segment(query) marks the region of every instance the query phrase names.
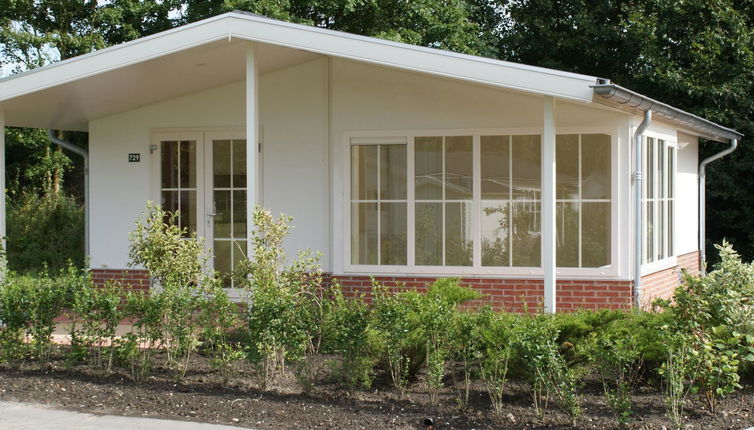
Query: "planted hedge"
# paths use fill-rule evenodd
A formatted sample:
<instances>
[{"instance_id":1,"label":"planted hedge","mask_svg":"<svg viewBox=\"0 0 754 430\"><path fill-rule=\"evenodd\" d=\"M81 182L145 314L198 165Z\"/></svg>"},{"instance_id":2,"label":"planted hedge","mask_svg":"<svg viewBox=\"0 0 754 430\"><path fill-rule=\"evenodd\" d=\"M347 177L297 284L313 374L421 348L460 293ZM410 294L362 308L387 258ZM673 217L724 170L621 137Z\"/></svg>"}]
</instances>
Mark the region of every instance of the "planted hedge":
<instances>
[{"instance_id":1,"label":"planted hedge","mask_svg":"<svg viewBox=\"0 0 754 430\"><path fill-rule=\"evenodd\" d=\"M468 407L471 382L480 379L496 412L505 411L504 396L511 380L528 383L536 412L544 417L548 403L562 409L576 423L582 411L579 398L582 376L591 372L601 381L608 404L622 425L632 420L632 392L641 384L659 384L665 392L667 414L677 427L682 425L683 409L689 396L701 392L713 413L718 399L740 388L740 378L754 358L754 271L726 243L720 247L722 261L705 279L687 276L671 302L659 303L662 312L586 311L559 315L497 313L487 308L473 310L460 306L479 297L479 293L459 285L456 279L439 279L424 294L404 288L395 292L375 282L370 304L363 297L345 298L337 284L323 283L317 255L307 250L288 260L282 246L291 218L274 218L264 210L255 211L252 238L254 257L239 264L233 280L247 292L242 307L230 300L223 286L227 280L204 269L207 258L202 241L177 227L174 215L150 206L131 236L131 263L147 268L160 286L149 293L125 291L116 284L95 288L86 272L71 267L52 275L46 270L33 277L3 272L0 295L0 363L17 368L25 364L47 366L53 353L64 355L70 367L85 362L107 373L117 368L126 370L137 383L149 375L159 358L179 381L189 370L190 356L202 353L223 381L230 379L241 359L255 364L258 387L266 390L281 373L293 371L305 391L313 387L312 355L336 354L335 372L348 390L371 387L377 375L385 374L402 396L409 384L421 383L433 404L446 385L453 386L460 407ZM67 316L71 322L65 325L71 344L62 348L51 342L57 316ZM131 322L127 333L119 335L115 331L123 321Z\"/></svg>"}]
</instances>

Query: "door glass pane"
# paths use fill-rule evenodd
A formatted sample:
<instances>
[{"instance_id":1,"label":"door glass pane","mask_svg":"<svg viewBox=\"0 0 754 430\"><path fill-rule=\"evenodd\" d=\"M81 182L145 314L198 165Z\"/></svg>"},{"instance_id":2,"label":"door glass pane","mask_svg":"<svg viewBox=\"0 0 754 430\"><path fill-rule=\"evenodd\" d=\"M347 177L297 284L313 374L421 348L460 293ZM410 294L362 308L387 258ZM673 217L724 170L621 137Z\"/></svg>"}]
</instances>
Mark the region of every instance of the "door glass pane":
<instances>
[{"instance_id":1,"label":"door glass pane","mask_svg":"<svg viewBox=\"0 0 754 430\"><path fill-rule=\"evenodd\" d=\"M161 196L161 205L164 210L173 214L179 210L179 191L162 191Z\"/></svg>"},{"instance_id":2,"label":"door glass pane","mask_svg":"<svg viewBox=\"0 0 754 430\"><path fill-rule=\"evenodd\" d=\"M582 267L601 267L611 265L610 256L611 230L610 215L610 203L604 202L596 203L583 203L582 224L583 231L582 236Z\"/></svg>"},{"instance_id":3,"label":"door glass pane","mask_svg":"<svg viewBox=\"0 0 754 430\"><path fill-rule=\"evenodd\" d=\"M380 261L380 265L403 265L407 264L407 207L406 203L380 203L380 214L381 218L380 223L380 252L381 256Z\"/></svg>"},{"instance_id":4,"label":"door glass pane","mask_svg":"<svg viewBox=\"0 0 754 430\"><path fill-rule=\"evenodd\" d=\"M181 228L187 229L186 235L196 231L197 224L196 223L197 219L196 206L196 190L191 190L189 191L180 191L180 212L179 223Z\"/></svg>"},{"instance_id":5,"label":"door glass pane","mask_svg":"<svg viewBox=\"0 0 754 430\"><path fill-rule=\"evenodd\" d=\"M443 249L442 244L443 232L442 203L416 203L415 208L415 234L416 238L415 249L415 259L417 265L427 265L438 266L443 264Z\"/></svg>"},{"instance_id":6,"label":"door glass pane","mask_svg":"<svg viewBox=\"0 0 754 430\"><path fill-rule=\"evenodd\" d=\"M213 143L213 183L215 188L227 188L231 186L231 140L215 140Z\"/></svg>"},{"instance_id":7,"label":"door glass pane","mask_svg":"<svg viewBox=\"0 0 754 430\"><path fill-rule=\"evenodd\" d=\"M352 264L365 264L374 265L378 264L378 214L377 203L352 203L352 211L351 222L352 226L351 239L351 258Z\"/></svg>"},{"instance_id":8,"label":"door glass pane","mask_svg":"<svg viewBox=\"0 0 754 430\"><path fill-rule=\"evenodd\" d=\"M556 203L556 229L557 233L556 242L556 259L558 267L579 267L579 221L580 217L579 210L579 203L577 202L560 202Z\"/></svg>"},{"instance_id":9,"label":"door glass pane","mask_svg":"<svg viewBox=\"0 0 754 430\"><path fill-rule=\"evenodd\" d=\"M482 266L510 266L509 230L509 219L508 204L506 200L490 200L482 202L481 234L482 248Z\"/></svg>"},{"instance_id":10,"label":"door glass pane","mask_svg":"<svg viewBox=\"0 0 754 430\"><path fill-rule=\"evenodd\" d=\"M246 188L246 143L246 139L237 139L232 141L232 171L233 181L232 186L235 188Z\"/></svg>"},{"instance_id":11,"label":"door glass pane","mask_svg":"<svg viewBox=\"0 0 754 430\"><path fill-rule=\"evenodd\" d=\"M389 200L405 200L407 197L407 187L406 176L407 172L406 155L406 144L397 145L391 144L389 145L380 145L380 199Z\"/></svg>"},{"instance_id":12,"label":"door glass pane","mask_svg":"<svg viewBox=\"0 0 754 430\"><path fill-rule=\"evenodd\" d=\"M556 199L579 199L579 135L557 135L556 140Z\"/></svg>"},{"instance_id":13,"label":"door glass pane","mask_svg":"<svg viewBox=\"0 0 754 430\"><path fill-rule=\"evenodd\" d=\"M181 188L196 188L196 141L180 141L180 155L179 168L180 172L179 177L179 183Z\"/></svg>"},{"instance_id":14,"label":"door glass pane","mask_svg":"<svg viewBox=\"0 0 754 430\"><path fill-rule=\"evenodd\" d=\"M214 263L214 267L223 277L223 282L225 287L231 287L231 282L230 276L231 272L232 264L231 242L226 240L215 240L213 243Z\"/></svg>"},{"instance_id":15,"label":"door glass pane","mask_svg":"<svg viewBox=\"0 0 754 430\"><path fill-rule=\"evenodd\" d=\"M178 144L174 141L163 141L161 144L161 188L178 188Z\"/></svg>"},{"instance_id":16,"label":"door glass pane","mask_svg":"<svg viewBox=\"0 0 754 430\"><path fill-rule=\"evenodd\" d=\"M443 196L443 170L442 155L443 137L417 137L415 140L415 196L416 200L440 200Z\"/></svg>"},{"instance_id":17,"label":"door glass pane","mask_svg":"<svg viewBox=\"0 0 754 430\"><path fill-rule=\"evenodd\" d=\"M513 199L534 200L540 199L541 185L541 159L540 136L535 136L521 135L512 137L512 164L513 168L512 177Z\"/></svg>"},{"instance_id":18,"label":"door glass pane","mask_svg":"<svg viewBox=\"0 0 754 430\"><path fill-rule=\"evenodd\" d=\"M247 194L245 190L235 190L232 192L233 202L233 218L232 237L237 238L247 238L247 217L246 198Z\"/></svg>"},{"instance_id":19,"label":"door glass pane","mask_svg":"<svg viewBox=\"0 0 754 430\"><path fill-rule=\"evenodd\" d=\"M214 213L216 214L213 218L213 232L215 238L231 238L231 220L232 212L231 191L225 190L214 190Z\"/></svg>"},{"instance_id":20,"label":"door glass pane","mask_svg":"<svg viewBox=\"0 0 754 430\"><path fill-rule=\"evenodd\" d=\"M611 147L610 136L605 134L585 134L581 136L582 172L582 198L587 199L609 199L611 196Z\"/></svg>"},{"instance_id":21,"label":"door glass pane","mask_svg":"<svg viewBox=\"0 0 754 430\"><path fill-rule=\"evenodd\" d=\"M378 145L356 145L351 147L351 187L353 200L377 200L377 195L378 168L377 165Z\"/></svg>"},{"instance_id":22,"label":"door glass pane","mask_svg":"<svg viewBox=\"0 0 754 430\"><path fill-rule=\"evenodd\" d=\"M498 200L501 199L509 200L510 182L510 175L509 144L510 140L509 136L482 136L480 145L481 153L481 198Z\"/></svg>"},{"instance_id":23,"label":"door glass pane","mask_svg":"<svg viewBox=\"0 0 754 430\"><path fill-rule=\"evenodd\" d=\"M471 266L473 257L472 219L471 214L472 205L471 202L463 202L459 203L445 203L445 266Z\"/></svg>"},{"instance_id":24,"label":"door glass pane","mask_svg":"<svg viewBox=\"0 0 754 430\"><path fill-rule=\"evenodd\" d=\"M540 208L540 202L513 202L511 206L512 224L512 235L513 241L511 249L513 266L518 267L539 267L541 259Z\"/></svg>"},{"instance_id":25,"label":"door glass pane","mask_svg":"<svg viewBox=\"0 0 754 430\"><path fill-rule=\"evenodd\" d=\"M473 171L472 148L472 136L463 136L459 137L445 137L445 199L452 200L463 200L472 198L472 179Z\"/></svg>"}]
</instances>

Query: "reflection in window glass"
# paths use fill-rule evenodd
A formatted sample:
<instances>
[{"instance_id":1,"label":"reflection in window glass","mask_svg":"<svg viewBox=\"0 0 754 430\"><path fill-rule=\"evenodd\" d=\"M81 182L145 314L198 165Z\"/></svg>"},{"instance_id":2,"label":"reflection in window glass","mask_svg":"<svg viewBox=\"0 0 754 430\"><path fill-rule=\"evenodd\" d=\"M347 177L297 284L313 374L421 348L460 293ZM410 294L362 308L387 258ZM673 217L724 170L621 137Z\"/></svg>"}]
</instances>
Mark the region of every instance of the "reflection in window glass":
<instances>
[{"instance_id":1,"label":"reflection in window glass","mask_svg":"<svg viewBox=\"0 0 754 430\"><path fill-rule=\"evenodd\" d=\"M642 200L644 233L643 248L643 262L648 263L665 259L674 255L673 233L675 170L675 148L662 139L647 137L644 143L646 156L644 158L644 177L643 196Z\"/></svg>"},{"instance_id":2,"label":"reflection in window glass","mask_svg":"<svg viewBox=\"0 0 754 430\"><path fill-rule=\"evenodd\" d=\"M161 141L161 163L161 206L167 211L177 214L178 226L183 229L186 236L196 231L197 221L196 156L197 147L195 141Z\"/></svg>"}]
</instances>

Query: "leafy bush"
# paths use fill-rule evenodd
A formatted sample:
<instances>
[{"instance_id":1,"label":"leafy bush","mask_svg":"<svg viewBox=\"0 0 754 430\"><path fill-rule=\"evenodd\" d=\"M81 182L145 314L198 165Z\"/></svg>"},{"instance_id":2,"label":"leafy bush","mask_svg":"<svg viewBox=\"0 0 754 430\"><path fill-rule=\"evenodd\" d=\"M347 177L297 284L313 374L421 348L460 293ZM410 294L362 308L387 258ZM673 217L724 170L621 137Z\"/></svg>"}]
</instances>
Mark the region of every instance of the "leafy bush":
<instances>
[{"instance_id":1,"label":"leafy bush","mask_svg":"<svg viewBox=\"0 0 754 430\"><path fill-rule=\"evenodd\" d=\"M74 197L62 194L51 193L41 196L35 193L23 193L12 197L8 200L7 225L8 266L13 270L24 272L36 272L41 267L46 266L53 270L65 269L70 262L77 267L84 267L84 213L83 208Z\"/></svg>"},{"instance_id":2,"label":"leafy bush","mask_svg":"<svg viewBox=\"0 0 754 430\"><path fill-rule=\"evenodd\" d=\"M480 313L476 320L475 336L479 342L475 352L475 357L479 364L480 374L494 410L498 415L504 411L503 398L508 380L508 371L514 347L514 330L515 318L508 314L494 313L488 310Z\"/></svg>"},{"instance_id":3,"label":"leafy bush","mask_svg":"<svg viewBox=\"0 0 754 430\"><path fill-rule=\"evenodd\" d=\"M534 404L537 415L542 416L543 410L547 405L542 403L552 396L560 408L570 416L574 425L581 412L577 391L579 378L575 370L567 366L565 358L560 354L557 343L559 333L551 316L539 315L532 316L524 315L519 320L516 330L515 345L519 356L523 361L528 371Z\"/></svg>"},{"instance_id":4,"label":"leafy bush","mask_svg":"<svg viewBox=\"0 0 754 430\"><path fill-rule=\"evenodd\" d=\"M243 352L239 343L230 341L230 330L238 327L241 321L238 305L231 300L219 279L215 276L214 281L208 280L212 284L205 286L205 297L201 304L201 310L198 317L202 329L200 338L202 346L209 357L211 367L218 372L223 382L226 383L235 371L237 362L243 358Z\"/></svg>"}]
</instances>

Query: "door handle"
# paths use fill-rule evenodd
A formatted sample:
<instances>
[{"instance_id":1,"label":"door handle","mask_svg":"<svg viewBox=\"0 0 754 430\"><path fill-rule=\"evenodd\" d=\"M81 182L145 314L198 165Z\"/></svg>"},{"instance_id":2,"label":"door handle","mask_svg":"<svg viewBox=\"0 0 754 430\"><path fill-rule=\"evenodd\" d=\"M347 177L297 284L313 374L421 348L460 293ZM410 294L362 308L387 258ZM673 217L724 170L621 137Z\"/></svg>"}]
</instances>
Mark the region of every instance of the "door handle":
<instances>
[{"instance_id":1,"label":"door handle","mask_svg":"<svg viewBox=\"0 0 754 430\"><path fill-rule=\"evenodd\" d=\"M222 213L215 212L211 212L206 214L208 215L206 216L210 216L212 217L220 215L222 215Z\"/></svg>"}]
</instances>

